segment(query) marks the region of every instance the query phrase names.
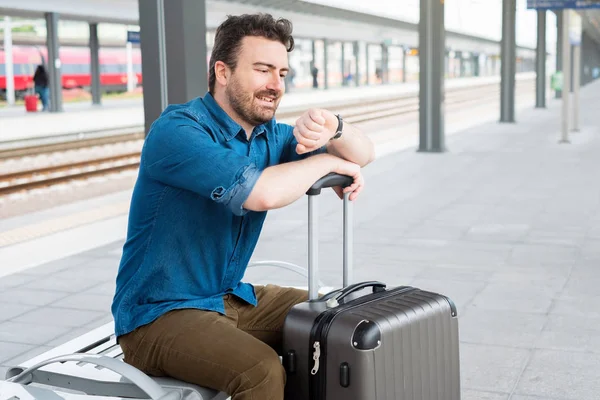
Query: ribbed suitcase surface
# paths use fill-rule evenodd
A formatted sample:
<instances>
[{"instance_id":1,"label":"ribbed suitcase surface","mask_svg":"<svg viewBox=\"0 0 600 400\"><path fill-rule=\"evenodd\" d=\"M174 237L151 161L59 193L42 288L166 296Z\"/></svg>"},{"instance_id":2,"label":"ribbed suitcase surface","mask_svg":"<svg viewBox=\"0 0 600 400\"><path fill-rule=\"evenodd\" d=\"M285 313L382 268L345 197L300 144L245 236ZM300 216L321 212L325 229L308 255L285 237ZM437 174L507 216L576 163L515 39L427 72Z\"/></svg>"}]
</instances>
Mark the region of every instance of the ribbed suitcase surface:
<instances>
[{"instance_id":1,"label":"ribbed suitcase surface","mask_svg":"<svg viewBox=\"0 0 600 400\"><path fill-rule=\"evenodd\" d=\"M410 287L401 287L363 296L336 307L328 308L325 301L313 301L300 304L292 309L287 318L284 330L284 364L288 372L286 399L303 400L367 400L460 400L460 384L458 338L458 326L455 308L449 299L441 295ZM319 342L318 367L316 357L315 342Z\"/></svg>"},{"instance_id":2,"label":"ribbed suitcase surface","mask_svg":"<svg viewBox=\"0 0 600 400\"><path fill-rule=\"evenodd\" d=\"M352 214L347 192L344 196L343 274L343 287L318 299L318 218L316 198L324 187L350 186L352 178L330 174L321 179L307 192L309 209L308 252L309 301L294 306L286 317L283 330L283 362L287 372L285 400L460 400L459 343L456 310L451 300L442 295L406 286L388 289L384 283L375 281L352 283ZM372 289L372 293L364 294L366 288Z\"/></svg>"}]
</instances>

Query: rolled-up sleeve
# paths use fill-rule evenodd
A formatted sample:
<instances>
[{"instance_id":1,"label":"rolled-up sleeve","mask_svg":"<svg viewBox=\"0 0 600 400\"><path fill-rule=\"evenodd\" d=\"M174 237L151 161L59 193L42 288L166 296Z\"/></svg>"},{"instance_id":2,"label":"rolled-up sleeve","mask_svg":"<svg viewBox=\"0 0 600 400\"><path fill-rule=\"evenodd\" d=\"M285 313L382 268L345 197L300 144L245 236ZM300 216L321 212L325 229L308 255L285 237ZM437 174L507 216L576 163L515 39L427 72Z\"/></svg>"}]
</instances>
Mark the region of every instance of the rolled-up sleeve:
<instances>
[{"instance_id":1,"label":"rolled-up sleeve","mask_svg":"<svg viewBox=\"0 0 600 400\"><path fill-rule=\"evenodd\" d=\"M171 186L191 191L224 205L236 215L243 215L248 212L243 207L261 173L249 157L240 154L217 143L201 125L192 117L180 112L163 115L153 126L146 140L142 153L141 166L150 178Z\"/></svg>"}]
</instances>

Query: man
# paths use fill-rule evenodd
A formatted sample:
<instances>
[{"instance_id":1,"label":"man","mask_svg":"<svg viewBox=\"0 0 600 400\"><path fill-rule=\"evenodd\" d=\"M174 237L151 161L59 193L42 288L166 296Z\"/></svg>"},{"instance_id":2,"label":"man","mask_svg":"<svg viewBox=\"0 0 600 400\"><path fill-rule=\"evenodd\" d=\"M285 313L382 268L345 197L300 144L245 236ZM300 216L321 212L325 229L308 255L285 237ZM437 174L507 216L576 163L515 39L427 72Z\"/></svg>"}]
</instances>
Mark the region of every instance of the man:
<instances>
[{"instance_id":1,"label":"man","mask_svg":"<svg viewBox=\"0 0 600 400\"><path fill-rule=\"evenodd\" d=\"M254 287L241 281L258 239L267 210L283 207L300 198L315 181L330 172L353 176L354 183L345 190L353 201L364 186L360 168L375 159L371 140L346 122L338 135L339 119L328 110L312 109L304 113L293 126L275 123L274 115L284 91L284 77L288 71L287 52L293 49L292 27L289 21L261 14L230 17L218 28L210 62L209 93L185 104L168 106L151 127L143 148L138 178L133 193L127 237L117 278L117 287L112 308L117 336L124 352L125 361L154 376L165 375L229 393L236 400L284 398L285 372L278 358L284 317L292 306L307 299L306 291L272 285Z\"/></svg>"}]
</instances>

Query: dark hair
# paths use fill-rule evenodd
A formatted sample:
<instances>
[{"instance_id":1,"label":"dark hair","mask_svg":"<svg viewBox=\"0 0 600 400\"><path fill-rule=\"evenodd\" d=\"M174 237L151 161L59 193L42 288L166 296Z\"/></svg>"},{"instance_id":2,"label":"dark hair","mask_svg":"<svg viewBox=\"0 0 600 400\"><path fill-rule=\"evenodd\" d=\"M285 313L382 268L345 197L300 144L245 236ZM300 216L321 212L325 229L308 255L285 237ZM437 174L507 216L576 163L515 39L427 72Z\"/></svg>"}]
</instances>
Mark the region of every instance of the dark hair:
<instances>
[{"instance_id":1,"label":"dark hair","mask_svg":"<svg viewBox=\"0 0 600 400\"><path fill-rule=\"evenodd\" d=\"M216 61L222 61L233 70L236 68L242 40L245 36L256 36L278 41L285 45L288 52L291 52L294 48L294 40L292 36L293 25L289 20L282 18L275 20L270 14L261 13L257 14L246 14L239 16L234 16L228 15L226 20L217 28L214 41L214 45L209 64L209 90L211 94L214 93L214 88L216 80L215 69L215 65Z\"/></svg>"}]
</instances>

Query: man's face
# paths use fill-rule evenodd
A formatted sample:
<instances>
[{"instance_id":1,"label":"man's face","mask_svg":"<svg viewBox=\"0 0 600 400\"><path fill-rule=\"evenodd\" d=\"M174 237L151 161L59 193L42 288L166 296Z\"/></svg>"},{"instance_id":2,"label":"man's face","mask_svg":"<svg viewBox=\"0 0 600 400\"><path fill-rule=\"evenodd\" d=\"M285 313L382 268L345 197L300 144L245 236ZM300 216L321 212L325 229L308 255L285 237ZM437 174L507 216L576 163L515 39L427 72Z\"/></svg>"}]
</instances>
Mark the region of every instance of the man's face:
<instances>
[{"instance_id":1,"label":"man's face","mask_svg":"<svg viewBox=\"0 0 600 400\"><path fill-rule=\"evenodd\" d=\"M286 47L282 43L264 38L251 36L243 38L237 65L228 82L225 92L230 105L237 114L248 123L255 126L269 121L273 118L280 101L285 91L284 78L288 71L288 60Z\"/></svg>"}]
</instances>

